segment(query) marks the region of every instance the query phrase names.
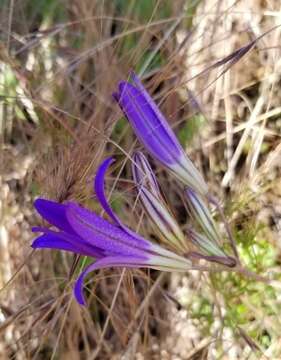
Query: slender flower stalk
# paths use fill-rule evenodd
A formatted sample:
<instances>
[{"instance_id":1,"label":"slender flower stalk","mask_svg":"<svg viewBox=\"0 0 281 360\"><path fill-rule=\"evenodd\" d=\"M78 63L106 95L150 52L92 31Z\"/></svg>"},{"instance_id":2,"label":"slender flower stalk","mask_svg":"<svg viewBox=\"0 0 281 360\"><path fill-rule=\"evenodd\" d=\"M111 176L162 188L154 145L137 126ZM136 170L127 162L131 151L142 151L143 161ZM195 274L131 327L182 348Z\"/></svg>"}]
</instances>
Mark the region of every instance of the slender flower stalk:
<instances>
[{"instance_id":1,"label":"slender flower stalk","mask_svg":"<svg viewBox=\"0 0 281 360\"><path fill-rule=\"evenodd\" d=\"M110 206L104 191L104 176L107 169L114 159L106 159L101 165L95 177L95 192L102 206L113 222L107 221L95 213L80 206L74 202L70 202L63 204L44 199L37 199L34 204L35 208L44 220L57 229L53 230L45 227L37 227L33 228L34 232L44 233L35 239L32 244L32 248L48 248L68 251L73 253L91 257L96 260L87 267L79 276L75 284L74 291L75 297L79 304L84 305L85 301L83 294L83 282L86 276L92 271L103 268L116 267L139 268L143 267L166 271L186 271L192 268L191 261L159 246L145 239L125 226L121 222Z\"/></svg>"},{"instance_id":2,"label":"slender flower stalk","mask_svg":"<svg viewBox=\"0 0 281 360\"><path fill-rule=\"evenodd\" d=\"M158 183L147 159L141 152L136 152L133 156L132 170L134 181L138 190L138 194L145 209L150 219L153 226L156 230L161 240L167 243L174 248L182 252L186 252L188 249L186 240L184 235L176 220L169 209L160 191Z\"/></svg>"},{"instance_id":3,"label":"slender flower stalk","mask_svg":"<svg viewBox=\"0 0 281 360\"><path fill-rule=\"evenodd\" d=\"M232 232L229 224L226 218L223 210L217 199L216 199L210 195L207 196L207 197L210 203L213 203L216 207L221 217L225 227L227 234L228 234L229 242L235 256L237 263L240 264L239 254L237 248L235 240L232 234Z\"/></svg>"},{"instance_id":4,"label":"slender flower stalk","mask_svg":"<svg viewBox=\"0 0 281 360\"><path fill-rule=\"evenodd\" d=\"M165 118L136 75L132 73L132 83L121 81L119 84L119 92L113 94L120 107L132 126L138 139L142 142L146 149L171 172L186 185L204 195L208 193L208 188L201 174L196 168L192 162L185 153L177 138Z\"/></svg>"}]
</instances>

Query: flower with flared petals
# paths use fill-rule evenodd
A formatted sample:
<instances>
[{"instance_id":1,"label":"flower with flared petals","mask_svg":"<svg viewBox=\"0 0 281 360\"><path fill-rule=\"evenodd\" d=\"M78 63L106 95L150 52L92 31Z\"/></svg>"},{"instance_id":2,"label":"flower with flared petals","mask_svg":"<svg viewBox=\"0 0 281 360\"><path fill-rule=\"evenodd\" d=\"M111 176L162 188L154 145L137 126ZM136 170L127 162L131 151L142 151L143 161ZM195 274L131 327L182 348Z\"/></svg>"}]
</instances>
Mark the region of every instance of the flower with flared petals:
<instances>
[{"instance_id":1,"label":"flower with flared petals","mask_svg":"<svg viewBox=\"0 0 281 360\"><path fill-rule=\"evenodd\" d=\"M206 195L209 190L201 174L196 168L192 162L185 153L173 131L155 103L141 83L138 77L132 73L132 83L125 81L119 82L119 92L112 95L114 97L132 126L137 137L149 152L178 178L186 185L194 189L200 193Z\"/></svg>"},{"instance_id":2,"label":"flower with flared petals","mask_svg":"<svg viewBox=\"0 0 281 360\"><path fill-rule=\"evenodd\" d=\"M106 170L113 161L111 158L105 160L101 165L96 175L95 182L95 192L102 206L112 220L112 222L107 221L95 213L81 206L74 202L70 202L63 204L44 199L37 199L34 204L36 209L43 219L50 223L57 230L53 230L43 227L37 227L33 228L34 232L44 233L35 239L32 244L32 248L46 248L62 250L91 257L95 259L79 276L75 284L74 290L74 294L79 304L85 304L83 293L83 282L85 277L91 272L97 269L113 267L142 268L140 267L151 268L166 271L187 271L193 267L190 261L145 239L125 226L121 222L110 206L104 191L104 178Z\"/></svg>"}]
</instances>

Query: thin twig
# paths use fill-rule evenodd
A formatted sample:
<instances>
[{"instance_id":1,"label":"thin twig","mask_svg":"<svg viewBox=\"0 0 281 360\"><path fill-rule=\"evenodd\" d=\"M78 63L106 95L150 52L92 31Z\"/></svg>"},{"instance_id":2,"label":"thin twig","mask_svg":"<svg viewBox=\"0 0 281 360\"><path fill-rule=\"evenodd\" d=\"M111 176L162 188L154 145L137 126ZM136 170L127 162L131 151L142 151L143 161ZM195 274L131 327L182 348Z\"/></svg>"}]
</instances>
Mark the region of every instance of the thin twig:
<instances>
[{"instance_id":1,"label":"thin twig","mask_svg":"<svg viewBox=\"0 0 281 360\"><path fill-rule=\"evenodd\" d=\"M225 228L226 229L230 244L238 264L240 264L239 255L237 250L236 243L234 239L228 222L226 218L222 208L219 203L217 199L210 195L208 195L208 200L215 205L221 217L224 224Z\"/></svg>"},{"instance_id":2,"label":"thin twig","mask_svg":"<svg viewBox=\"0 0 281 360\"><path fill-rule=\"evenodd\" d=\"M123 281L126 270L127 269L123 268L122 271L119 281L116 288L108 314L103 328L102 333L96 348L91 357L89 358L92 360L93 360L96 358L100 351L109 323L112 313L114 307L120 290L121 285Z\"/></svg>"},{"instance_id":3,"label":"thin twig","mask_svg":"<svg viewBox=\"0 0 281 360\"><path fill-rule=\"evenodd\" d=\"M232 268L225 266L214 267L212 268L208 266L194 265L191 270L206 272L214 273L217 272L223 272L223 271L227 272L231 272L239 274L247 278L248 278L265 283L270 285L271 281L272 280L261 275L259 275L244 267L240 265L234 268Z\"/></svg>"}]
</instances>

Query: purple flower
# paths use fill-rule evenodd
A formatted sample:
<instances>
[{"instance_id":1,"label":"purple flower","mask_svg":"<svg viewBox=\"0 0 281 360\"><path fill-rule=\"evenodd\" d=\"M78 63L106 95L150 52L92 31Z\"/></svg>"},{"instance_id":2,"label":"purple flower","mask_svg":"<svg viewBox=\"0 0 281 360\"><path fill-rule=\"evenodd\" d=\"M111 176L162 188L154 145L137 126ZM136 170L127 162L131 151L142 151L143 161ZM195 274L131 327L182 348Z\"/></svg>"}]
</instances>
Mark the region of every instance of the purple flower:
<instances>
[{"instance_id":1,"label":"purple flower","mask_svg":"<svg viewBox=\"0 0 281 360\"><path fill-rule=\"evenodd\" d=\"M96 175L95 182L95 192L102 206L113 222L109 222L93 212L73 202L62 204L53 201L42 199L36 199L34 205L39 214L57 230L53 230L43 227L35 227L32 231L44 233L32 242L32 248L46 248L64 250L94 258L96 260L87 267L79 276L75 284L74 290L74 294L79 304L83 305L85 302L82 291L84 278L91 272L97 269L112 267L128 267L138 268L143 267L156 269L166 271L185 271L191 269L191 263L190 261L147 240L123 225L111 208L105 195L104 188L104 178L106 170L114 160L110 158L105 160L101 165Z\"/></svg>"},{"instance_id":2,"label":"purple flower","mask_svg":"<svg viewBox=\"0 0 281 360\"><path fill-rule=\"evenodd\" d=\"M186 185L194 189L200 193L206 195L208 191L207 186L202 176L185 153L163 115L160 111L156 104L147 92L136 75L132 73L132 84L125 81L119 82L119 92L113 94L114 97L132 126L138 138L149 152L165 166L179 179Z\"/></svg>"}]
</instances>

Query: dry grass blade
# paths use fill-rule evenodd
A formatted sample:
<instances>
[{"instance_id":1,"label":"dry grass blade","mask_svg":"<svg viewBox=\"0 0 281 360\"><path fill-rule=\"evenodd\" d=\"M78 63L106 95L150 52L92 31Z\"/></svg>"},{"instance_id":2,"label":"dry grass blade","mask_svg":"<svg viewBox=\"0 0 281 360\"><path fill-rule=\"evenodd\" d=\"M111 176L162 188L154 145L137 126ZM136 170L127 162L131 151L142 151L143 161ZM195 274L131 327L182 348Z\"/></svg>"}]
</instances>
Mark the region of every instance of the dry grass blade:
<instances>
[{"instance_id":1,"label":"dry grass blade","mask_svg":"<svg viewBox=\"0 0 281 360\"><path fill-rule=\"evenodd\" d=\"M72 359L184 359L219 358L223 360L268 358L279 359L281 324L278 317L280 310L280 195L281 156L280 133L280 7L278 2L204 0L200 1L136 0L101 1L95 0L52 1L10 0L0 6L0 132L1 148L0 209L1 251L0 282L0 358L18 360ZM91 260L59 251L29 251L33 236L30 228L41 223L33 207L33 200L38 196L62 202L75 201L105 217L92 190L94 177L99 164L104 157L115 156L117 160L106 180L106 191L115 211L124 223L148 239L160 242L136 196L130 169L133 151L141 149L139 143L110 96L121 79L128 79L131 70L141 75L144 85L157 102L197 167L202 171L211 191L221 202L231 223L234 246L241 263L235 270L214 263L206 265L206 257L197 258L199 271L169 275L155 271L107 269L93 274L84 285L88 306L81 309L72 298L73 284L79 272ZM187 215L181 186L153 159L149 158L169 205L184 232L193 224ZM215 214L226 251L232 253L220 218Z\"/></svg>"}]
</instances>

